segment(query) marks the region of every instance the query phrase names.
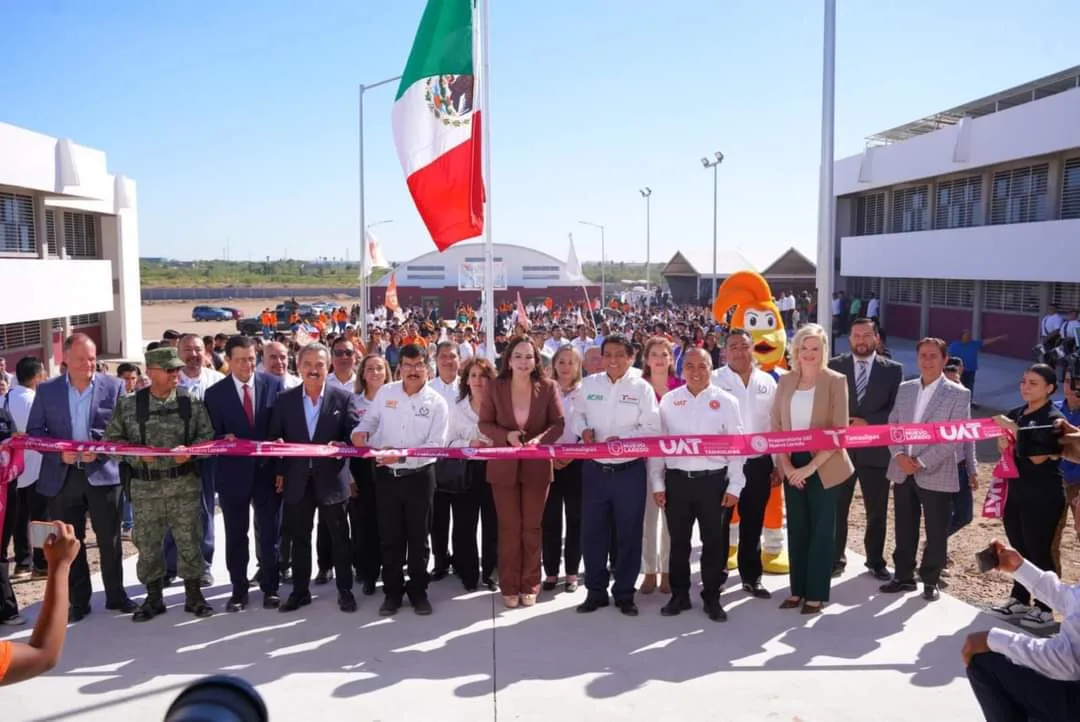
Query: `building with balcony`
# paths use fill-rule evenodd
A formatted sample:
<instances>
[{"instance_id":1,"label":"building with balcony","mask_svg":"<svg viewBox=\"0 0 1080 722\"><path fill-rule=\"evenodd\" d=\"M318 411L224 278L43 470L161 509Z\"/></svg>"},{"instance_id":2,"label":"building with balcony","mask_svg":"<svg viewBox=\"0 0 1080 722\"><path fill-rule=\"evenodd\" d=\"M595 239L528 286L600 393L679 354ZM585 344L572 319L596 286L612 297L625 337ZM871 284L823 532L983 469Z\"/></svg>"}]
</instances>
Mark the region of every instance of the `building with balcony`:
<instances>
[{"instance_id":1,"label":"building with balcony","mask_svg":"<svg viewBox=\"0 0 1080 722\"><path fill-rule=\"evenodd\" d=\"M1028 359L1039 334L1039 319L1050 303L1066 309L1080 308L1080 70L1078 66L870 137L864 152L834 163L838 288L865 298L871 291L881 297L882 323L890 336L913 339L928 335L954 340L967 328L978 338L1008 336L993 347L993 352Z\"/></svg>"},{"instance_id":2,"label":"building with balcony","mask_svg":"<svg viewBox=\"0 0 1080 722\"><path fill-rule=\"evenodd\" d=\"M99 357L137 357L142 351L140 284L135 182L109 173L104 152L0 122L0 279L0 352L12 372L18 359L31 354L44 360L52 373L60 368L62 340L73 331L85 332L97 343Z\"/></svg>"}]
</instances>

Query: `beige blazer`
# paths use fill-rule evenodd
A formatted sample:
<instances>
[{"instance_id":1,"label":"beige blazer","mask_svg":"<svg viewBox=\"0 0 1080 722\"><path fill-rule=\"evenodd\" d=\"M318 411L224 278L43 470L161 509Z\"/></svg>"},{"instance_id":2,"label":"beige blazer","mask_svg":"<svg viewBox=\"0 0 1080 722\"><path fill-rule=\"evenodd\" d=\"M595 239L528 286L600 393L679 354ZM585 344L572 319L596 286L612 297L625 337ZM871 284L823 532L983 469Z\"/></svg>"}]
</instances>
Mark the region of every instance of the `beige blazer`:
<instances>
[{"instance_id":1,"label":"beige blazer","mask_svg":"<svg viewBox=\"0 0 1080 722\"><path fill-rule=\"evenodd\" d=\"M849 424L848 384L846 376L825 367L819 374L815 389L810 428L827 428L846 429ZM799 374L792 372L780 376L771 414L771 427L773 431L791 431L790 409L792 397L799 383ZM846 450L838 449L834 451L818 452L829 455L818 471L823 487L830 488L843 483L854 474L854 467Z\"/></svg>"}]
</instances>

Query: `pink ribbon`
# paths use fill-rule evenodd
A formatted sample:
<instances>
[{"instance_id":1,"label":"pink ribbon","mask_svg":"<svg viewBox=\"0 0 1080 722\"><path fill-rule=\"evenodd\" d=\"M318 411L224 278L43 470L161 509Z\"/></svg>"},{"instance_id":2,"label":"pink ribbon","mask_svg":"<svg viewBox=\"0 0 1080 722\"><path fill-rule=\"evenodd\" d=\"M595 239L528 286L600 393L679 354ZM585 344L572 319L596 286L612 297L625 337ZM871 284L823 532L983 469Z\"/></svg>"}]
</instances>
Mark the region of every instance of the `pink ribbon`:
<instances>
[{"instance_id":1,"label":"pink ribbon","mask_svg":"<svg viewBox=\"0 0 1080 722\"><path fill-rule=\"evenodd\" d=\"M1014 443L1010 437L1009 443L1001 453L1000 457L992 472L992 476L983 505L982 514L984 518L998 519L1003 518L1009 487L1009 480L1020 477L1015 463L1014 450ZM1007 433L1003 431L1001 435L1009 437Z\"/></svg>"}]
</instances>

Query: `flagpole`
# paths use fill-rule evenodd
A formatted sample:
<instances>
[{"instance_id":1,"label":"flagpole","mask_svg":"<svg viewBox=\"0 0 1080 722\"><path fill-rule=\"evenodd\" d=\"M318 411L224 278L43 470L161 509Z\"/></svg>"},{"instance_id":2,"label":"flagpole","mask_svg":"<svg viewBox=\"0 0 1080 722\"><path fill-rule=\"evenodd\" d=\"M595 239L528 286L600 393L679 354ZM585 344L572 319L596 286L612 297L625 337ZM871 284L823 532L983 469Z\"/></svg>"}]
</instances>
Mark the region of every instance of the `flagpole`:
<instances>
[{"instance_id":1,"label":"flagpole","mask_svg":"<svg viewBox=\"0 0 1080 722\"><path fill-rule=\"evenodd\" d=\"M817 290L817 323L823 327L827 338L832 338L831 301L834 283L835 257L835 206L833 172L834 158L836 0L824 0L823 62L820 177L819 186L819 215L816 276Z\"/></svg>"},{"instance_id":2,"label":"flagpole","mask_svg":"<svg viewBox=\"0 0 1080 722\"><path fill-rule=\"evenodd\" d=\"M495 343L494 259L491 204L492 186L490 131L491 126L489 42L489 12L487 0L477 0L474 42L475 47L477 33L479 38L481 66L479 76L481 88L482 157L483 161L482 175L485 193L484 198L484 237L485 279L484 286L485 294L483 315L487 330L487 340L486 357L495 363Z\"/></svg>"}]
</instances>

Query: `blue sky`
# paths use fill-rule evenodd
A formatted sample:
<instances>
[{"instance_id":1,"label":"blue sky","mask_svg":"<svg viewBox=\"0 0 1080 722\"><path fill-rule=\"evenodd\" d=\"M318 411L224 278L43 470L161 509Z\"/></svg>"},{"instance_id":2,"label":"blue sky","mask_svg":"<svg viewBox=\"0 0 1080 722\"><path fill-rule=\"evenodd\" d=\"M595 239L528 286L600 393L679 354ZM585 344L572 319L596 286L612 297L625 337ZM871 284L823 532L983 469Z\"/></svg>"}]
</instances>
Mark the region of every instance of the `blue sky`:
<instances>
[{"instance_id":1,"label":"blue sky","mask_svg":"<svg viewBox=\"0 0 1080 722\"><path fill-rule=\"evenodd\" d=\"M644 207L638 188L652 187L652 261L665 260L681 247L709 247L712 237L712 179L698 159L719 149L727 155L720 172L719 244L740 249L761 268L791 245L814 256L819 143L822 4L819 0L545 0L492 0L492 228L496 241L522 244L565 257L570 231L581 259L600 259L599 233L576 222L583 219L606 225L609 259L645 260ZM0 67L0 120L107 151L111 169L139 182L141 255L220 259L228 242L232 258L358 256L356 87L401 73L424 0L252 0L167 2L126 0L37 0L4 6ZM865 136L1075 64L1080 2L1052 0L840 0L838 15L836 150L839 158L862 151ZM390 133L391 84L366 96L367 220L394 219L377 231L390 260L402 261L432 248L406 191Z\"/></svg>"}]
</instances>

